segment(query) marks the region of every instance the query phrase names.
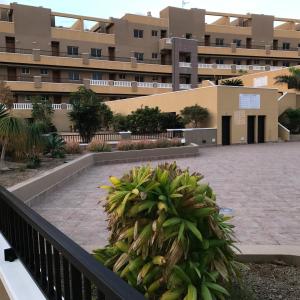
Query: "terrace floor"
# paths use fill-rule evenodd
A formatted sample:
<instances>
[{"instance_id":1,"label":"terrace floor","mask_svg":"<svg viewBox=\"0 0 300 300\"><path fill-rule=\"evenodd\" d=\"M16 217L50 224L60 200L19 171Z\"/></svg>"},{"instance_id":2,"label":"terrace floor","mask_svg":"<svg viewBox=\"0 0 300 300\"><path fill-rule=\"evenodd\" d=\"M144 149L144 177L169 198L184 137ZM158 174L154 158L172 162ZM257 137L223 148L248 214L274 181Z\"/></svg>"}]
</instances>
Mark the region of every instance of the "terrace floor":
<instances>
[{"instance_id":1,"label":"terrace floor","mask_svg":"<svg viewBox=\"0 0 300 300\"><path fill-rule=\"evenodd\" d=\"M245 245L259 244L264 245L300 245L300 142L288 143L244 145L205 148L201 149L199 157L177 159L178 164L184 168L188 167L203 174L217 195L217 199L219 206L233 209L235 230L238 241ZM38 212L88 251L105 245L108 234L105 221L106 217L99 200L104 200L106 191L96 187L103 184L108 184L108 177L112 175L119 176L138 163L133 163L99 166L92 167L46 197L43 202L32 207ZM154 160L151 164L158 164Z\"/></svg>"}]
</instances>

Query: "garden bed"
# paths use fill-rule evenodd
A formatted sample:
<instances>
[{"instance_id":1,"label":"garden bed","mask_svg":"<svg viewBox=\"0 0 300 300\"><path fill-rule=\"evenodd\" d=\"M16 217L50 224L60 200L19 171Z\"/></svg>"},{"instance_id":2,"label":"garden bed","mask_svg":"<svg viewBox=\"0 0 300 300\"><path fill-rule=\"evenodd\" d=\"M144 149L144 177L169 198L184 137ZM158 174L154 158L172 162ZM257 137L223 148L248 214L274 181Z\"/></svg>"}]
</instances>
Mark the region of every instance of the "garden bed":
<instances>
[{"instance_id":1,"label":"garden bed","mask_svg":"<svg viewBox=\"0 0 300 300\"><path fill-rule=\"evenodd\" d=\"M26 163L6 162L6 163L10 170L6 171L0 171L0 185L6 187L10 187L16 184L38 175L44 172L63 164L76 158L81 155L66 155L66 158L51 158L43 157L41 163L41 167L34 169L26 169Z\"/></svg>"},{"instance_id":2,"label":"garden bed","mask_svg":"<svg viewBox=\"0 0 300 300\"><path fill-rule=\"evenodd\" d=\"M292 266L287 265L279 261L279 262L271 264L245 264L250 268L242 270L242 286L235 285L232 291L232 300L272 300L277 299L292 300L296 300L300 299L300 286L299 282L300 278L300 267Z\"/></svg>"}]
</instances>

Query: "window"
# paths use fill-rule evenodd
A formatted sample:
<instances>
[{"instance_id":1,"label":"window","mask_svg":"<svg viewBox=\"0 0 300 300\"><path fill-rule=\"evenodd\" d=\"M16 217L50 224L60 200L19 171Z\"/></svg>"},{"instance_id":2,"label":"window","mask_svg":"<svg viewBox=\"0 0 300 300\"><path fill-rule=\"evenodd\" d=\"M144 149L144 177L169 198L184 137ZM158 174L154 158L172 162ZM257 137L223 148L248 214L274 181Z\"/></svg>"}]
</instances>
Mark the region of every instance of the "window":
<instances>
[{"instance_id":1,"label":"window","mask_svg":"<svg viewBox=\"0 0 300 300\"><path fill-rule=\"evenodd\" d=\"M119 79L121 80L125 80L126 78L126 74L119 74Z\"/></svg>"},{"instance_id":2,"label":"window","mask_svg":"<svg viewBox=\"0 0 300 300\"><path fill-rule=\"evenodd\" d=\"M152 35L153 37L157 37L158 35L158 31L156 30L152 30Z\"/></svg>"},{"instance_id":3,"label":"window","mask_svg":"<svg viewBox=\"0 0 300 300\"><path fill-rule=\"evenodd\" d=\"M25 95L24 98L25 101L27 101L31 102L31 96L29 95Z\"/></svg>"},{"instance_id":4,"label":"window","mask_svg":"<svg viewBox=\"0 0 300 300\"><path fill-rule=\"evenodd\" d=\"M153 76L152 79L153 82L158 82L159 78L158 76Z\"/></svg>"},{"instance_id":5,"label":"window","mask_svg":"<svg viewBox=\"0 0 300 300\"><path fill-rule=\"evenodd\" d=\"M216 64L224 64L224 60L222 59L216 59Z\"/></svg>"},{"instance_id":6,"label":"window","mask_svg":"<svg viewBox=\"0 0 300 300\"><path fill-rule=\"evenodd\" d=\"M247 65L252 65L252 60L251 59L247 59L247 63L246 61Z\"/></svg>"},{"instance_id":7,"label":"window","mask_svg":"<svg viewBox=\"0 0 300 300\"><path fill-rule=\"evenodd\" d=\"M102 80L102 73L100 72L96 72L98 71L92 73L92 80Z\"/></svg>"},{"instance_id":8,"label":"window","mask_svg":"<svg viewBox=\"0 0 300 300\"><path fill-rule=\"evenodd\" d=\"M160 33L161 37L162 38L166 38L167 36L167 30L161 30L161 35Z\"/></svg>"},{"instance_id":9,"label":"window","mask_svg":"<svg viewBox=\"0 0 300 300\"><path fill-rule=\"evenodd\" d=\"M80 80L79 72L75 71L70 71L69 74L69 79L72 80L77 81L75 80Z\"/></svg>"},{"instance_id":10,"label":"window","mask_svg":"<svg viewBox=\"0 0 300 300\"><path fill-rule=\"evenodd\" d=\"M192 39L192 34L190 33L186 33L186 39Z\"/></svg>"},{"instance_id":11,"label":"window","mask_svg":"<svg viewBox=\"0 0 300 300\"><path fill-rule=\"evenodd\" d=\"M97 48L91 48L91 57L101 57L101 49Z\"/></svg>"},{"instance_id":12,"label":"window","mask_svg":"<svg viewBox=\"0 0 300 300\"><path fill-rule=\"evenodd\" d=\"M283 65L285 67L290 67L290 63L288 62L283 62L282 66Z\"/></svg>"},{"instance_id":13,"label":"window","mask_svg":"<svg viewBox=\"0 0 300 300\"><path fill-rule=\"evenodd\" d=\"M75 46L69 46L68 45L67 50L68 55L72 55L77 56L79 55L79 51L78 50L79 48Z\"/></svg>"},{"instance_id":14,"label":"window","mask_svg":"<svg viewBox=\"0 0 300 300\"><path fill-rule=\"evenodd\" d=\"M135 77L135 81L140 82L144 82L144 76L140 75L136 75Z\"/></svg>"},{"instance_id":15,"label":"window","mask_svg":"<svg viewBox=\"0 0 300 300\"><path fill-rule=\"evenodd\" d=\"M42 101L48 101L49 100L49 96L47 95L41 95L40 98Z\"/></svg>"},{"instance_id":16,"label":"window","mask_svg":"<svg viewBox=\"0 0 300 300\"><path fill-rule=\"evenodd\" d=\"M241 60L238 60L234 59L233 62L233 64L238 65L242 65Z\"/></svg>"},{"instance_id":17,"label":"window","mask_svg":"<svg viewBox=\"0 0 300 300\"><path fill-rule=\"evenodd\" d=\"M135 58L139 61L143 61L144 59L144 53L135 52L134 55Z\"/></svg>"},{"instance_id":18,"label":"window","mask_svg":"<svg viewBox=\"0 0 300 300\"><path fill-rule=\"evenodd\" d=\"M300 48L300 42L298 45L298 48Z\"/></svg>"},{"instance_id":19,"label":"window","mask_svg":"<svg viewBox=\"0 0 300 300\"><path fill-rule=\"evenodd\" d=\"M224 39L222 38L216 38L216 45L219 46L223 46L224 44Z\"/></svg>"},{"instance_id":20,"label":"window","mask_svg":"<svg viewBox=\"0 0 300 300\"><path fill-rule=\"evenodd\" d=\"M241 47L241 40L237 39L235 39L234 38L233 43L235 43L237 47Z\"/></svg>"},{"instance_id":21,"label":"window","mask_svg":"<svg viewBox=\"0 0 300 300\"><path fill-rule=\"evenodd\" d=\"M158 53L152 53L152 59L157 59L158 57Z\"/></svg>"},{"instance_id":22,"label":"window","mask_svg":"<svg viewBox=\"0 0 300 300\"><path fill-rule=\"evenodd\" d=\"M260 60L254 60L254 65L260 65Z\"/></svg>"},{"instance_id":23,"label":"window","mask_svg":"<svg viewBox=\"0 0 300 300\"><path fill-rule=\"evenodd\" d=\"M40 72L41 75L48 75L48 69L41 69Z\"/></svg>"},{"instance_id":24,"label":"window","mask_svg":"<svg viewBox=\"0 0 300 300\"><path fill-rule=\"evenodd\" d=\"M135 29L134 30L134 38L143 38L143 30Z\"/></svg>"},{"instance_id":25,"label":"window","mask_svg":"<svg viewBox=\"0 0 300 300\"><path fill-rule=\"evenodd\" d=\"M24 67L21 69L21 73L24 74L30 74L30 68L26 67Z\"/></svg>"},{"instance_id":26,"label":"window","mask_svg":"<svg viewBox=\"0 0 300 300\"><path fill-rule=\"evenodd\" d=\"M283 47L283 50L289 50L290 48L290 43L284 42L283 45L282 49Z\"/></svg>"},{"instance_id":27,"label":"window","mask_svg":"<svg viewBox=\"0 0 300 300\"><path fill-rule=\"evenodd\" d=\"M265 60L265 65L271 65L271 61L269 60Z\"/></svg>"}]
</instances>

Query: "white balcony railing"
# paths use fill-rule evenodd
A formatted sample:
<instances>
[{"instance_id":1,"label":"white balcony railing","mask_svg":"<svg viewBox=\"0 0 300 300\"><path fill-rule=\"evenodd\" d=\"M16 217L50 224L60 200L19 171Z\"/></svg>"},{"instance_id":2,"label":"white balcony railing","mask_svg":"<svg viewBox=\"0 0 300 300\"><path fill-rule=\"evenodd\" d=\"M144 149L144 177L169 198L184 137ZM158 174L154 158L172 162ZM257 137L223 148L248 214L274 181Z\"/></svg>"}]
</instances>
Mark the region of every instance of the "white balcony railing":
<instances>
[{"instance_id":1,"label":"white balcony railing","mask_svg":"<svg viewBox=\"0 0 300 300\"><path fill-rule=\"evenodd\" d=\"M230 70L232 67L232 65L228 64L217 64L217 69L226 69Z\"/></svg>"},{"instance_id":2,"label":"white balcony railing","mask_svg":"<svg viewBox=\"0 0 300 300\"><path fill-rule=\"evenodd\" d=\"M90 85L95 85L104 86L108 86L109 84L108 80L90 80Z\"/></svg>"},{"instance_id":3,"label":"white balcony railing","mask_svg":"<svg viewBox=\"0 0 300 300\"><path fill-rule=\"evenodd\" d=\"M210 69L214 68L221 69L229 69L227 70L233 69L233 66L235 66L237 71L238 70L251 71L251 70L258 71L264 71L268 69L267 66L249 65L243 65L225 64L200 64L202 63L198 64L198 68L203 69ZM285 67L275 66L270 66L270 70L279 70L284 68Z\"/></svg>"},{"instance_id":4,"label":"white balcony railing","mask_svg":"<svg viewBox=\"0 0 300 300\"><path fill-rule=\"evenodd\" d=\"M13 109L20 110L31 110L32 108L32 103L14 103L13 105ZM52 108L55 110L62 110L60 109L72 110L72 105L70 104L63 103L61 104L52 104Z\"/></svg>"},{"instance_id":5,"label":"white balcony railing","mask_svg":"<svg viewBox=\"0 0 300 300\"><path fill-rule=\"evenodd\" d=\"M145 88L153 88L153 82L138 82L137 85L138 87Z\"/></svg>"},{"instance_id":6,"label":"white balcony railing","mask_svg":"<svg viewBox=\"0 0 300 300\"><path fill-rule=\"evenodd\" d=\"M242 70L246 71L250 70L249 66L250 67L249 65L236 65L236 70Z\"/></svg>"},{"instance_id":7,"label":"white balcony railing","mask_svg":"<svg viewBox=\"0 0 300 300\"><path fill-rule=\"evenodd\" d=\"M213 64L198 64L198 68L210 69L213 68Z\"/></svg>"},{"instance_id":8,"label":"white balcony railing","mask_svg":"<svg viewBox=\"0 0 300 300\"><path fill-rule=\"evenodd\" d=\"M265 71L266 67L265 66L261 66L256 65L252 66L253 68L253 70L260 71Z\"/></svg>"},{"instance_id":9,"label":"white balcony railing","mask_svg":"<svg viewBox=\"0 0 300 300\"><path fill-rule=\"evenodd\" d=\"M32 103L14 103L13 105L13 109L18 109L27 110L31 110L32 108Z\"/></svg>"},{"instance_id":10,"label":"white balcony railing","mask_svg":"<svg viewBox=\"0 0 300 300\"><path fill-rule=\"evenodd\" d=\"M192 64L189 62L179 62L179 67L190 68L192 67Z\"/></svg>"},{"instance_id":11,"label":"white balcony railing","mask_svg":"<svg viewBox=\"0 0 300 300\"><path fill-rule=\"evenodd\" d=\"M191 85L192 84L180 84L179 87L181 89L187 89L185 90L190 89L192 88Z\"/></svg>"},{"instance_id":12,"label":"white balcony railing","mask_svg":"<svg viewBox=\"0 0 300 300\"><path fill-rule=\"evenodd\" d=\"M157 83L157 87L160 88L166 88L171 89L172 88L172 84L170 83Z\"/></svg>"},{"instance_id":13,"label":"white balcony railing","mask_svg":"<svg viewBox=\"0 0 300 300\"><path fill-rule=\"evenodd\" d=\"M114 86L119 87L131 87L131 82L129 81L114 81L113 84Z\"/></svg>"}]
</instances>

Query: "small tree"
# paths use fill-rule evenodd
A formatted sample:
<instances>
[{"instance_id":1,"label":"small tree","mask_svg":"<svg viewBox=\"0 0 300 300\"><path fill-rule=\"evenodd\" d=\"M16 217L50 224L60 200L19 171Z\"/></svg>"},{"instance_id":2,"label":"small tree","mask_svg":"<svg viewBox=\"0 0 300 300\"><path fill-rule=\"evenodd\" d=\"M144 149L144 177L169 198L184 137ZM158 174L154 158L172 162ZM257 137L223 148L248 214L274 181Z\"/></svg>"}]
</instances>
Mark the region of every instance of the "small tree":
<instances>
[{"instance_id":1,"label":"small tree","mask_svg":"<svg viewBox=\"0 0 300 300\"><path fill-rule=\"evenodd\" d=\"M178 115L175 113L161 113L160 118L160 129L161 131L165 131L168 129L175 129L184 128L184 123L182 117Z\"/></svg>"},{"instance_id":2,"label":"small tree","mask_svg":"<svg viewBox=\"0 0 300 300\"><path fill-rule=\"evenodd\" d=\"M71 94L70 101L73 107L72 111L69 114L69 118L74 124L76 129L79 133L84 143L89 143L95 133L103 127L107 128L112 118L112 113L110 109L106 104L102 103L100 98L91 90L87 89L84 87L80 87L77 92Z\"/></svg>"},{"instance_id":3,"label":"small tree","mask_svg":"<svg viewBox=\"0 0 300 300\"><path fill-rule=\"evenodd\" d=\"M232 86L243 86L243 81L240 79L226 79L228 80L223 80L221 83L221 85Z\"/></svg>"},{"instance_id":4,"label":"small tree","mask_svg":"<svg viewBox=\"0 0 300 300\"><path fill-rule=\"evenodd\" d=\"M289 89L293 89L300 90L300 69L299 69L292 67L290 68L289 69L289 75L282 75L275 77L275 83L277 84L279 84L286 83Z\"/></svg>"},{"instance_id":5,"label":"small tree","mask_svg":"<svg viewBox=\"0 0 300 300\"><path fill-rule=\"evenodd\" d=\"M14 98L13 94L10 89L4 81L0 81L0 102L2 103L9 109L13 108Z\"/></svg>"},{"instance_id":6,"label":"small tree","mask_svg":"<svg viewBox=\"0 0 300 300\"><path fill-rule=\"evenodd\" d=\"M142 107L133 112L129 115L128 116L129 129L131 132L138 133L152 133L159 132L160 130L160 122L161 112L159 108L158 107L152 108L145 106L144 108Z\"/></svg>"},{"instance_id":7,"label":"small tree","mask_svg":"<svg viewBox=\"0 0 300 300\"><path fill-rule=\"evenodd\" d=\"M52 119L54 112L53 108L52 107L52 103L47 99L45 100L38 96L32 98L32 112L31 114L34 121L39 123L43 122L45 124L44 129L45 127L45 132L51 132L53 128Z\"/></svg>"},{"instance_id":8,"label":"small tree","mask_svg":"<svg viewBox=\"0 0 300 300\"><path fill-rule=\"evenodd\" d=\"M112 121L112 125L115 132L123 131L127 131L129 128L128 124L128 120L127 116L120 114L115 114L113 117Z\"/></svg>"},{"instance_id":9,"label":"small tree","mask_svg":"<svg viewBox=\"0 0 300 300\"><path fill-rule=\"evenodd\" d=\"M196 104L195 105L187 107L185 107L182 111L181 109L181 114L185 123L186 124L190 124L195 128L199 127L209 116L209 112L208 112L207 108L204 108Z\"/></svg>"}]
</instances>

